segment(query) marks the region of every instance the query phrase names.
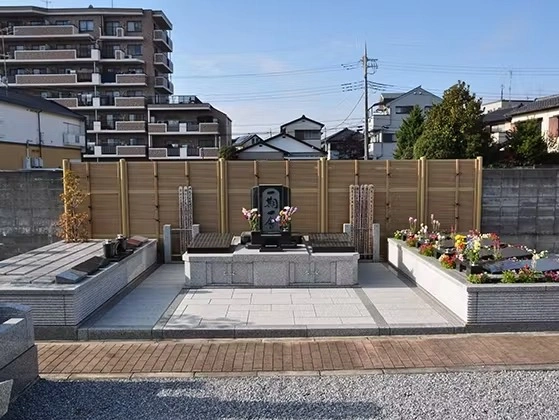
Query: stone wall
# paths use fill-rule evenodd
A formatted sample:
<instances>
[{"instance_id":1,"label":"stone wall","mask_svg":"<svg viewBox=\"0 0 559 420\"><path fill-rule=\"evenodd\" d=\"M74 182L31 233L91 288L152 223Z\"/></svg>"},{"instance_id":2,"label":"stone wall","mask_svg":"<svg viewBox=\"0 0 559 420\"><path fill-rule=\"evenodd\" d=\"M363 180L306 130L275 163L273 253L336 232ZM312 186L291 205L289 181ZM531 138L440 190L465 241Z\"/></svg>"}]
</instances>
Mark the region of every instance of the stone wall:
<instances>
[{"instance_id":1,"label":"stone wall","mask_svg":"<svg viewBox=\"0 0 559 420\"><path fill-rule=\"evenodd\" d=\"M541 250L545 249L555 252L559 252L559 168L534 169L530 168L516 168L512 169L484 169L483 177L482 232L498 232L504 241L523 244Z\"/></svg>"},{"instance_id":2,"label":"stone wall","mask_svg":"<svg viewBox=\"0 0 559 420\"><path fill-rule=\"evenodd\" d=\"M0 245L0 260L43 246L58 240L56 236L56 223L62 210L62 205L58 195L62 192L62 170L33 170L31 171L0 171Z\"/></svg>"}]
</instances>

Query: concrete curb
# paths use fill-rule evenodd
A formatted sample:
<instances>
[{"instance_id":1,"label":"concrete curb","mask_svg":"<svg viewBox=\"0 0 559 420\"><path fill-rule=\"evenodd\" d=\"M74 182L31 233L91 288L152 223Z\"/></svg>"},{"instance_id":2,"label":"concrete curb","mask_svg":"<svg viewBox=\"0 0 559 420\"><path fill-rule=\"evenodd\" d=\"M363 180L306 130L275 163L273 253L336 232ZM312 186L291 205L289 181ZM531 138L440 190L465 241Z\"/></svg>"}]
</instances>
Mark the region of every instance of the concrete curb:
<instances>
[{"instance_id":1,"label":"concrete curb","mask_svg":"<svg viewBox=\"0 0 559 420\"><path fill-rule=\"evenodd\" d=\"M54 374L42 374L40 379L55 381L91 381L114 380L139 380L162 379L175 380L184 379L207 378L267 377L318 377L347 376L382 375L442 374L457 373L485 373L507 371L544 371L559 370L559 364L528 364L526 365L493 365L442 367L406 368L367 369L357 370L333 370L311 371L265 371L235 372L167 372L143 373L114 373L110 374L98 373Z\"/></svg>"}]
</instances>

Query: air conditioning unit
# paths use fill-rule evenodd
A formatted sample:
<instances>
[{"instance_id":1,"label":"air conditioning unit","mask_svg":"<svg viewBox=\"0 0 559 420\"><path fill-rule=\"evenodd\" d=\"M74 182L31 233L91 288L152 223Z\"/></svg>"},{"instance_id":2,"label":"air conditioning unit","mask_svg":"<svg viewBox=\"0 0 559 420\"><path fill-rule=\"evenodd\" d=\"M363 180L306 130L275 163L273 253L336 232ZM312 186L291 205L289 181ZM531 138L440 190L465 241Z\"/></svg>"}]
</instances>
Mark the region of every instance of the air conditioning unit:
<instances>
[{"instance_id":1,"label":"air conditioning unit","mask_svg":"<svg viewBox=\"0 0 559 420\"><path fill-rule=\"evenodd\" d=\"M122 60L124 57L124 52L120 50L116 50L115 53L115 59L120 60Z\"/></svg>"},{"instance_id":2,"label":"air conditioning unit","mask_svg":"<svg viewBox=\"0 0 559 420\"><path fill-rule=\"evenodd\" d=\"M131 55L127 55L126 58L129 59L133 59L133 56Z\"/></svg>"},{"instance_id":3,"label":"air conditioning unit","mask_svg":"<svg viewBox=\"0 0 559 420\"><path fill-rule=\"evenodd\" d=\"M124 28L119 27L119 28L116 29L116 36L119 37L124 37L125 33L124 32Z\"/></svg>"},{"instance_id":4,"label":"air conditioning unit","mask_svg":"<svg viewBox=\"0 0 559 420\"><path fill-rule=\"evenodd\" d=\"M43 166L43 162L42 158L36 157L34 158L32 158L31 164L32 168L42 168Z\"/></svg>"},{"instance_id":5,"label":"air conditioning unit","mask_svg":"<svg viewBox=\"0 0 559 420\"><path fill-rule=\"evenodd\" d=\"M41 45L39 48L39 50L44 51L48 49L48 46L46 45Z\"/></svg>"}]
</instances>

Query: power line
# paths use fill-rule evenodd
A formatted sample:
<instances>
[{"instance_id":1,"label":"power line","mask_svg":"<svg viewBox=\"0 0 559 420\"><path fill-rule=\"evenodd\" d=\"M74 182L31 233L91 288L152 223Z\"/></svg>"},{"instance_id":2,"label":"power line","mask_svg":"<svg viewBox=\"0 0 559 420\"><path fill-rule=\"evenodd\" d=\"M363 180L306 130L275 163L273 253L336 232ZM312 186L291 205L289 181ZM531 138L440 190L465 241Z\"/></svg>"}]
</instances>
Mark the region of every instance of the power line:
<instances>
[{"instance_id":1,"label":"power line","mask_svg":"<svg viewBox=\"0 0 559 420\"><path fill-rule=\"evenodd\" d=\"M335 127L333 128L337 128L344 124L351 116L361 102L365 95L365 92L363 92L363 93L346 118L339 124Z\"/></svg>"},{"instance_id":2,"label":"power line","mask_svg":"<svg viewBox=\"0 0 559 420\"><path fill-rule=\"evenodd\" d=\"M269 72L251 73L225 74L221 75L174 75L173 78L202 79L236 78L255 77L267 77L284 76L308 74L336 71L342 71L355 65L357 63L346 63L342 64L319 67L302 69L298 69L282 71Z\"/></svg>"}]
</instances>

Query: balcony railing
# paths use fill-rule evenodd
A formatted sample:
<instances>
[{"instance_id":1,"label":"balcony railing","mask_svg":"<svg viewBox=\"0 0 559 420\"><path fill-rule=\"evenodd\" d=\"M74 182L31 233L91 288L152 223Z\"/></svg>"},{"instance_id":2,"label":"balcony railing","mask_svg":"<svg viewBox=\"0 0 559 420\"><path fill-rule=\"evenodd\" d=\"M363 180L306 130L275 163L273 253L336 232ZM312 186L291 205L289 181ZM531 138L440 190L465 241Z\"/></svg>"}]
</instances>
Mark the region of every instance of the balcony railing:
<instances>
[{"instance_id":1,"label":"balcony railing","mask_svg":"<svg viewBox=\"0 0 559 420\"><path fill-rule=\"evenodd\" d=\"M146 125L145 121L129 121L121 120L117 121L111 120L100 120L96 121L90 121L87 125L87 129L91 132L115 131L120 132L132 132L145 133L146 129Z\"/></svg>"},{"instance_id":2,"label":"balcony railing","mask_svg":"<svg viewBox=\"0 0 559 420\"><path fill-rule=\"evenodd\" d=\"M149 104L159 105L176 104L203 104L203 102L197 97L193 95L172 95L170 96L160 96L146 97L146 102Z\"/></svg>"},{"instance_id":3,"label":"balcony railing","mask_svg":"<svg viewBox=\"0 0 559 420\"><path fill-rule=\"evenodd\" d=\"M173 85L167 78L159 76L160 77L155 77L155 88L160 88L164 89L170 93L173 93L174 87Z\"/></svg>"},{"instance_id":4,"label":"balcony railing","mask_svg":"<svg viewBox=\"0 0 559 420\"><path fill-rule=\"evenodd\" d=\"M162 30L155 30L153 34L153 40L166 50L167 52L171 52L173 49L173 43L169 36L167 32Z\"/></svg>"},{"instance_id":5,"label":"balcony railing","mask_svg":"<svg viewBox=\"0 0 559 420\"><path fill-rule=\"evenodd\" d=\"M186 133L219 134L219 123L217 122L206 123L188 122L165 122L148 123L148 130L149 134L173 134Z\"/></svg>"},{"instance_id":6,"label":"balcony railing","mask_svg":"<svg viewBox=\"0 0 559 420\"><path fill-rule=\"evenodd\" d=\"M100 56L99 50L86 47L76 47L76 49L68 49L62 50L58 49L36 50L15 50L8 60L21 61L66 61L79 59L82 61L90 60L95 61L99 60Z\"/></svg>"},{"instance_id":7,"label":"balcony railing","mask_svg":"<svg viewBox=\"0 0 559 420\"><path fill-rule=\"evenodd\" d=\"M154 57L154 64L159 67L163 67L168 73L172 73L174 67L172 62L165 54L161 53L156 53Z\"/></svg>"},{"instance_id":8,"label":"balcony railing","mask_svg":"<svg viewBox=\"0 0 559 420\"><path fill-rule=\"evenodd\" d=\"M7 38L32 37L81 37L90 38L92 37L91 33L81 33L77 27L73 25L41 25L37 26L33 25L34 26L14 26L11 35L8 35Z\"/></svg>"},{"instance_id":9,"label":"balcony railing","mask_svg":"<svg viewBox=\"0 0 559 420\"><path fill-rule=\"evenodd\" d=\"M85 154L86 157L98 158L109 157L107 158L124 157L146 157L147 153L147 146L143 145L96 145L88 148Z\"/></svg>"},{"instance_id":10,"label":"balcony railing","mask_svg":"<svg viewBox=\"0 0 559 420\"><path fill-rule=\"evenodd\" d=\"M387 114L374 113L371 118L369 122L369 129L376 130L381 130L386 127L389 127L391 123L391 116Z\"/></svg>"},{"instance_id":11,"label":"balcony railing","mask_svg":"<svg viewBox=\"0 0 559 420\"><path fill-rule=\"evenodd\" d=\"M81 84L79 83L99 85L101 81L100 75L96 73L81 73L59 74L53 74L47 73L45 74L19 74L14 77L9 77L9 83L14 83L18 85L66 85Z\"/></svg>"},{"instance_id":12,"label":"balcony railing","mask_svg":"<svg viewBox=\"0 0 559 420\"><path fill-rule=\"evenodd\" d=\"M217 159L219 154L218 148L192 147L189 145L185 147L156 147L148 149L148 157L152 159Z\"/></svg>"}]
</instances>

